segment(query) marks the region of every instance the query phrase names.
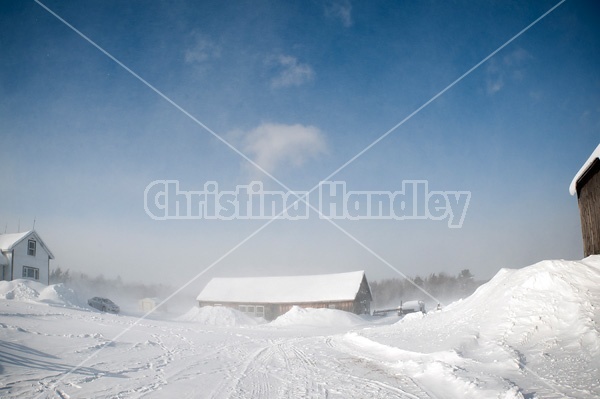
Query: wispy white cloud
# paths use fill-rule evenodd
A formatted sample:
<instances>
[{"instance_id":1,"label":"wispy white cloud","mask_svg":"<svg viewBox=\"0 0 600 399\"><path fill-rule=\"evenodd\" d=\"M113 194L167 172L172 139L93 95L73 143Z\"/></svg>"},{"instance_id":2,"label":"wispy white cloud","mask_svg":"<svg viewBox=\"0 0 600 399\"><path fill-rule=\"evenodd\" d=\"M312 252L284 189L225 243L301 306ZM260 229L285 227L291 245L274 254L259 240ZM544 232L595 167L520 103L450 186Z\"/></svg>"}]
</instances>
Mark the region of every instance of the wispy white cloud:
<instances>
[{"instance_id":1,"label":"wispy white cloud","mask_svg":"<svg viewBox=\"0 0 600 399\"><path fill-rule=\"evenodd\" d=\"M268 64L275 65L275 70L277 71L277 75L271 79L271 86L274 88L283 88L293 86L299 86L312 80L315 74L313 69L309 64L301 63L293 56L281 55L277 57L269 57L267 61Z\"/></svg>"},{"instance_id":2,"label":"wispy white cloud","mask_svg":"<svg viewBox=\"0 0 600 399\"><path fill-rule=\"evenodd\" d=\"M352 14L352 6L349 0L341 0L337 1L332 1L325 5L325 14L329 17L337 18L341 21L344 27L351 27L353 23Z\"/></svg>"},{"instance_id":3,"label":"wispy white cloud","mask_svg":"<svg viewBox=\"0 0 600 399\"><path fill-rule=\"evenodd\" d=\"M486 90L488 94L494 94L500 91L504 86L504 74L502 70L494 60L491 60L487 68L485 82Z\"/></svg>"},{"instance_id":4,"label":"wispy white cloud","mask_svg":"<svg viewBox=\"0 0 600 399\"><path fill-rule=\"evenodd\" d=\"M213 59L219 58L221 54L221 48L216 43L206 36L195 31L192 35L192 43L185 51L184 58L186 63L197 64L201 64Z\"/></svg>"},{"instance_id":5,"label":"wispy white cloud","mask_svg":"<svg viewBox=\"0 0 600 399\"><path fill-rule=\"evenodd\" d=\"M518 48L499 59L492 58L486 68L486 89L487 93L492 95L498 92L504 88L506 82L523 79L525 75L525 71L524 69L527 62L533 58L531 54L522 48Z\"/></svg>"},{"instance_id":6,"label":"wispy white cloud","mask_svg":"<svg viewBox=\"0 0 600 399\"><path fill-rule=\"evenodd\" d=\"M503 57L503 63L507 66L520 66L525 62L529 60L533 59L533 56L523 48L518 48Z\"/></svg>"},{"instance_id":7,"label":"wispy white cloud","mask_svg":"<svg viewBox=\"0 0 600 399\"><path fill-rule=\"evenodd\" d=\"M328 151L324 134L317 127L298 124L291 125L272 123L264 123L247 132L237 132L236 135L241 138L244 151L259 165L266 170L273 173L282 168L298 168L304 165L307 160L312 159Z\"/></svg>"}]
</instances>

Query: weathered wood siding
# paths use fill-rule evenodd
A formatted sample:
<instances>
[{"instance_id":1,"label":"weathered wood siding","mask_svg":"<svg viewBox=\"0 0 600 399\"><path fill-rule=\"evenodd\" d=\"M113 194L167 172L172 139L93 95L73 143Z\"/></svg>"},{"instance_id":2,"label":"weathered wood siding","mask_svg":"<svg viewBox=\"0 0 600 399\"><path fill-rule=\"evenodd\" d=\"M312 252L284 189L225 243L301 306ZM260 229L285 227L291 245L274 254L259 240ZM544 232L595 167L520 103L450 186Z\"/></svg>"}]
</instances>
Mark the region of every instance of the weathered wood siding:
<instances>
[{"instance_id":1,"label":"weathered wood siding","mask_svg":"<svg viewBox=\"0 0 600 399\"><path fill-rule=\"evenodd\" d=\"M372 295L366 277L363 277L359 290L355 299L353 303L353 308L352 312L356 314L370 314L370 304L372 301Z\"/></svg>"},{"instance_id":2,"label":"weathered wood siding","mask_svg":"<svg viewBox=\"0 0 600 399\"><path fill-rule=\"evenodd\" d=\"M596 159L585 174L581 178L577 184L577 191L580 213L584 251L584 256L596 254L600 254L600 161Z\"/></svg>"},{"instance_id":3,"label":"weathered wood siding","mask_svg":"<svg viewBox=\"0 0 600 399\"><path fill-rule=\"evenodd\" d=\"M288 303L282 304L260 303L253 303L247 302L243 303L223 302L213 302L199 301L199 306L224 306L238 310L240 310L240 306L264 306L265 319L269 321L273 320L289 311L294 306L298 306L304 308L331 308L359 314L370 313L370 292L367 285L368 298L363 292L360 300L358 294L356 300L352 301L311 302L309 303Z\"/></svg>"}]
</instances>

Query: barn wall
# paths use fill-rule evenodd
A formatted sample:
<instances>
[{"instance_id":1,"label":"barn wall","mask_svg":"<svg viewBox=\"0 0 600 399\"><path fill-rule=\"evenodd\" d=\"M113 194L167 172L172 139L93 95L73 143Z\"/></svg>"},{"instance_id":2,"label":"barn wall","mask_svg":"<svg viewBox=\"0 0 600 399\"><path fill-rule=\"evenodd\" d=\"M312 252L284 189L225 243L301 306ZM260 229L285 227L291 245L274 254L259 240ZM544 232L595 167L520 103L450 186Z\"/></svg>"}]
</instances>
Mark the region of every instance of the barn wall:
<instances>
[{"instance_id":1,"label":"barn wall","mask_svg":"<svg viewBox=\"0 0 600 399\"><path fill-rule=\"evenodd\" d=\"M242 303L222 302L209 302L199 301L199 306L224 306L238 310L240 305L265 306L265 319L269 321L273 320L289 311L294 306L298 306L304 308L333 308L350 312L356 313L355 310L357 306L355 301L322 302L301 303L285 304L276 304L254 303L246 302Z\"/></svg>"},{"instance_id":2,"label":"barn wall","mask_svg":"<svg viewBox=\"0 0 600 399\"><path fill-rule=\"evenodd\" d=\"M596 160L590 167L587 172L578 183L577 188L584 248L584 256L596 254L600 254L600 161Z\"/></svg>"},{"instance_id":3,"label":"barn wall","mask_svg":"<svg viewBox=\"0 0 600 399\"><path fill-rule=\"evenodd\" d=\"M226 302L204 301L199 301L198 303L200 307L207 306L223 306L235 309L240 311L240 305L260 306L264 306L264 318L269 321L274 319L274 318L278 317L278 305L265 303L241 302Z\"/></svg>"},{"instance_id":4,"label":"barn wall","mask_svg":"<svg viewBox=\"0 0 600 399\"><path fill-rule=\"evenodd\" d=\"M370 314L370 304L372 301L372 295L366 277L363 277L360 287L354 302L353 303L353 309L349 310L356 314Z\"/></svg>"}]
</instances>

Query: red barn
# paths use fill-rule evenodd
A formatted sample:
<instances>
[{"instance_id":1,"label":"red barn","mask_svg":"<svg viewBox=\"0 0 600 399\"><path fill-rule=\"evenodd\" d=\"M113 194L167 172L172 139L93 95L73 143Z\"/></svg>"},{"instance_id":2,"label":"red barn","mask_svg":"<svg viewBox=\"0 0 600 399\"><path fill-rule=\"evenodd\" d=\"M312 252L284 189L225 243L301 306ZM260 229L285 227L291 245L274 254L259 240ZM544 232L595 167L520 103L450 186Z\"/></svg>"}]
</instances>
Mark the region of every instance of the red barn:
<instances>
[{"instance_id":1,"label":"red barn","mask_svg":"<svg viewBox=\"0 0 600 399\"><path fill-rule=\"evenodd\" d=\"M223 278L213 278L204 288L197 298L199 306L225 306L237 309L253 317L263 317L267 320L272 320L285 313L295 306L307 308L329 308L338 309L358 314L369 313L372 296L364 271L346 273L318 275L271 277Z\"/></svg>"}]
</instances>

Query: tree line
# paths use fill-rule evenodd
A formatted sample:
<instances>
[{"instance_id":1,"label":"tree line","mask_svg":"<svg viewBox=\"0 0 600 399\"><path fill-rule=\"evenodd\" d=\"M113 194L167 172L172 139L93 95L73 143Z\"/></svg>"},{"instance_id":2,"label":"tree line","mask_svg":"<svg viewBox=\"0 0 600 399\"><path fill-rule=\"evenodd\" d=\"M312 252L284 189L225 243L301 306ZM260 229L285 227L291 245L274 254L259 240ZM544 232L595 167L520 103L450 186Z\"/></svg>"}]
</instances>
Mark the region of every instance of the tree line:
<instances>
[{"instance_id":1,"label":"tree line","mask_svg":"<svg viewBox=\"0 0 600 399\"><path fill-rule=\"evenodd\" d=\"M66 286L73 289L77 294L82 296L81 300L87 299L94 296L123 298L121 297L126 297L132 300L137 300L142 298L153 297L163 298L175 291L172 287L162 284L148 284L125 282L119 276L115 278L107 278L102 275L93 277L81 272L72 272L68 269L63 271L60 267L56 267L51 272L49 278L49 284L55 284L62 283Z\"/></svg>"},{"instance_id":2,"label":"tree line","mask_svg":"<svg viewBox=\"0 0 600 399\"><path fill-rule=\"evenodd\" d=\"M421 300L431 305L436 305L431 297L424 292L426 292L443 304L447 304L458 299L467 297L486 281L476 280L469 269L464 269L455 276L449 275L443 272L439 273L433 273L425 277L418 276L411 278L392 278L369 282L373 298L372 309L394 308L400 305L401 301Z\"/></svg>"}]
</instances>

